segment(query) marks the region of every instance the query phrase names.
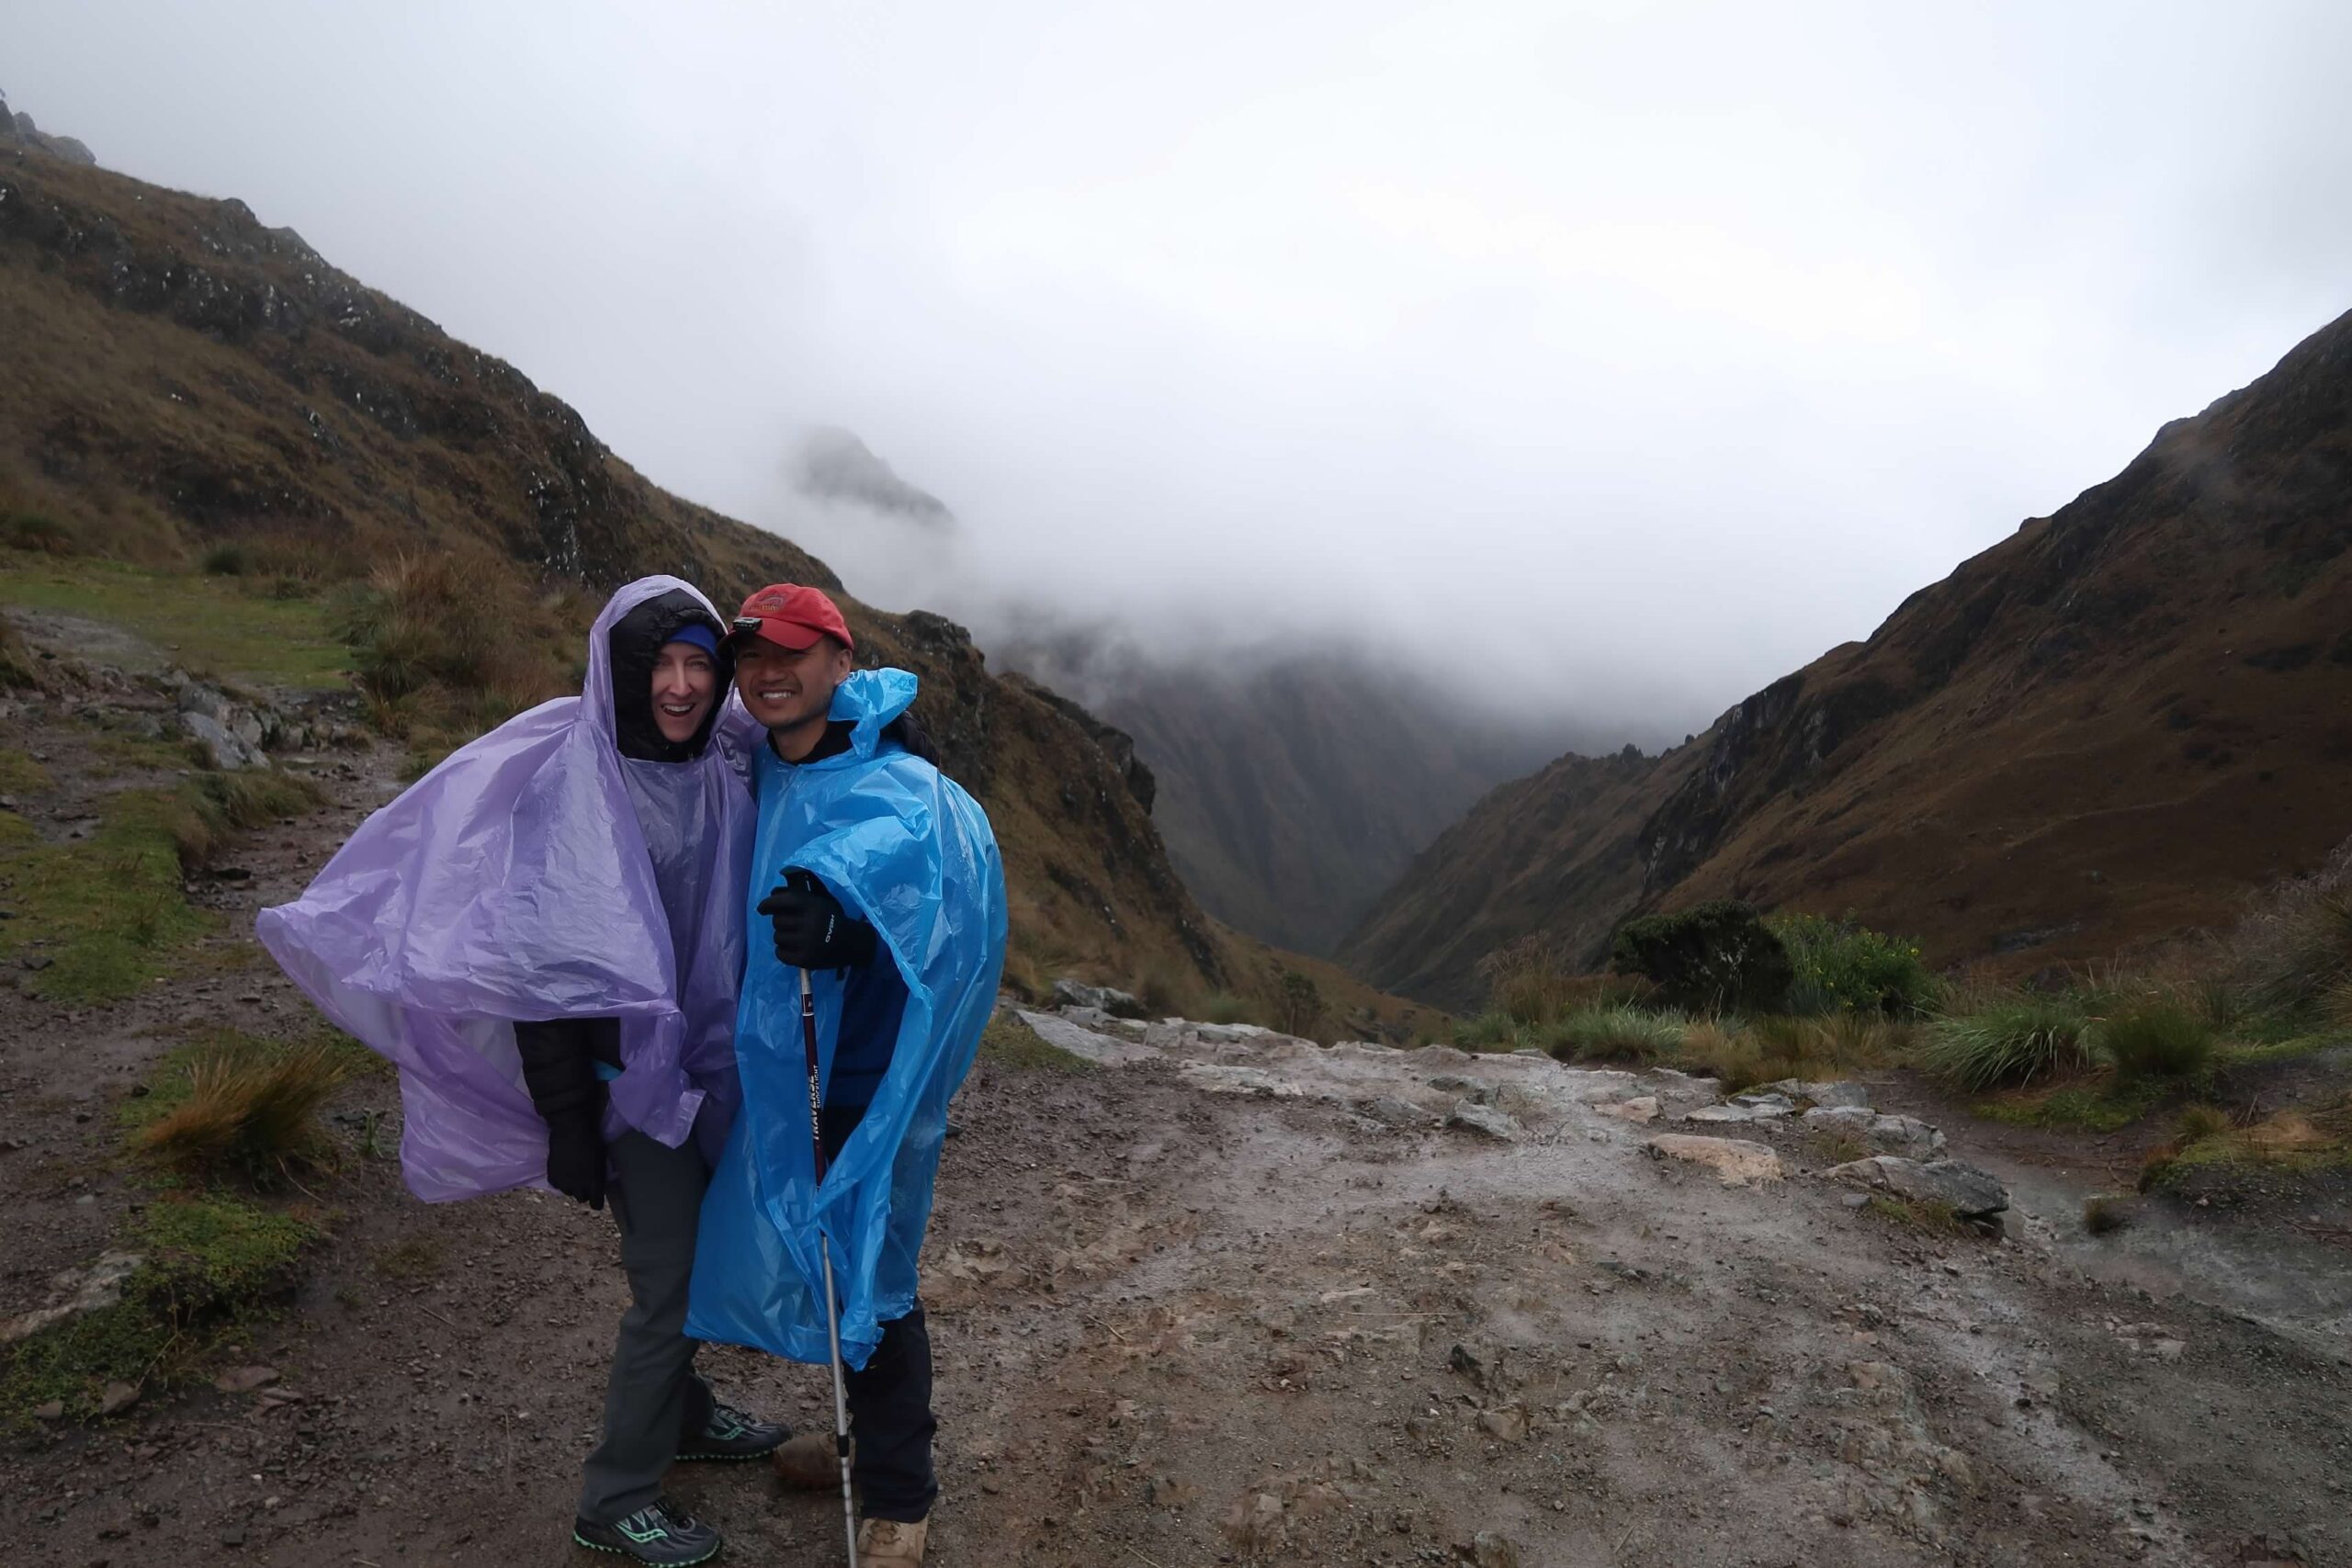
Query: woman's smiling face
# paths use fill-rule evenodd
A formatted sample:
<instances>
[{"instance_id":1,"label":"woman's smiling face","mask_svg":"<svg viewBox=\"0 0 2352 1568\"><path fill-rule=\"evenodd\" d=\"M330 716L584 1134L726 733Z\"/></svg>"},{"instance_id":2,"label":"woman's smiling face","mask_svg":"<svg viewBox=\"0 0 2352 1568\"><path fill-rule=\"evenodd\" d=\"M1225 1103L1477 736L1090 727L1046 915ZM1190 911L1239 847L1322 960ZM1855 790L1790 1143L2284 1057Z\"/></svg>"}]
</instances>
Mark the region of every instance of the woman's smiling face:
<instances>
[{"instance_id":1,"label":"woman's smiling face","mask_svg":"<svg viewBox=\"0 0 2352 1568\"><path fill-rule=\"evenodd\" d=\"M675 745L692 741L716 700L718 683L717 664L710 654L693 644L674 641L664 644L659 650L653 670L651 694L655 726L663 738Z\"/></svg>"}]
</instances>

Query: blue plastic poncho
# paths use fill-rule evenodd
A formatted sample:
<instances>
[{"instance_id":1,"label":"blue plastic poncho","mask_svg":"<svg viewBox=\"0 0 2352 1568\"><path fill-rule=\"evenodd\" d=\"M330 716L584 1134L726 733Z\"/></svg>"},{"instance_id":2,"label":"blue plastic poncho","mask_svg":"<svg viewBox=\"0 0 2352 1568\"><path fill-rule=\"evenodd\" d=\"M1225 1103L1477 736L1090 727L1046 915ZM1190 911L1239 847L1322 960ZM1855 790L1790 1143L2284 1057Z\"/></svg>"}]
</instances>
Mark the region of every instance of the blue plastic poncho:
<instances>
[{"instance_id":1,"label":"blue plastic poncho","mask_svg":"<svg viewBox=\"0 0 2352 1568\"><path fill-rule=\"evenodd\" d=\"M855 724L849 751L800 767L783 765L761 748L759 827L745 901L756 903L793 868L812 872L850 912L874 924L908 991L891 1063L860 1125L816 1187L797 971L782 966L767 942L752 942L736 1032L743 1105L704 1201L685 1332L695 1338L747 1345L805 1362L829 1359L817 1230L830 1244L840 1299L842 1350L850 1366L863 1368L878 1342L881 1325L910 1311L950 1099L967 1072L994 1004L1008 929L1001 861L986 815L966 791L881 734L915 699L917 678L902 670L856 672L837 692L831 716ZM844 990L836 974L815 976L821 1072L830 1076Z\"/></svg>"},{"instance_id":2,"label":"blue plastic poncho","mask_svg":"<svg viewBox=\"0 0 2352 1568\"><path fill-rule=\"evenodd\" d=\"M525 1088L512 1021L617 1016L623 1070L609 1085L606 1138L631 1127L673 1147L694 1134L715 1154L737 1100L731 1038L741 962L752 807L739 767L714 739L695 761L662 763L623 757L616 746L609 632L635 606L676 590L709 604L678 579L652 576L622 588L594 622L583 695L544 703L462 748L364 823L297 901L260 912L256 933L277 961L332 1021L399 1066L404 1117L402 1172L416 1196L435 1202L545 1182L548 1133Z\"/></svg>"}]
</instances>

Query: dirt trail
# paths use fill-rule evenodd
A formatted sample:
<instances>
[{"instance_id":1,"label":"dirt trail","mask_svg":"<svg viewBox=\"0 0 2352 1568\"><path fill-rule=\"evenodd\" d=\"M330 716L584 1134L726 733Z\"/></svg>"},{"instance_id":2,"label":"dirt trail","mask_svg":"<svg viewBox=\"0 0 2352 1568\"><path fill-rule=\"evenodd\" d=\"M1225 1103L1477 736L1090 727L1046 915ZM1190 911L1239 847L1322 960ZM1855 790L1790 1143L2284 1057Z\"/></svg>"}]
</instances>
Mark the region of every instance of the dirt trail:
<instances>
[{"instance_id":1,"label":"dirt trail","mask_svg":"<svg viewBox=\"0 0 2352 1568\"><path fill-rule=\"evenodd\" d=\"M1539 1059L1314 1046L1231 1030L1125 1030L1089 1017L1041 1019L1046 1032L1106 1059L1082 1071L980 1065L959 1101L926 1262L942 1416L937 1563L1180 1567L1208 1563L1760 1564L2352 1562L2343 1303L2320 1292L2278 1325L2089 1277L2030 1219L2000 1241L1928 1236L1849 1204L1792 1127L1675 1124L1713 1095L1692 1079L1573 1072ZM396 1087L372 1078L345 1090L342 1168L310 1185L334 1232L288 1314L223 1358L280 1374L257 1393L153 1394L110 1423L50 1430L0 1456L0 1481L40 1561L69 1564L584 1563L564 1531L624 1292L609 1221L541 1193L429 1209L401 1192L394 1162L358 1152L365 1112L398 1119ZM112 1157L111 1107L162 1051L198 1023L291 1029L300 1004L266 964L166 985L119 1008L63 1010L0 990L0 1197L10 1215L0 1314L39 1304L52 1270L91 1258L146 1192ZM680 1470L674 1490L729 1534L729 1562L839 1562L836 1504L778 1491L763 1468ZM390 758L366 757L334 780L335 806L239 852L250 879L205 886L228 919L216 958L232 964L254 908L291 893L390 784ZM823 1373L718 1348L704 1365L729 1396L801 1422L823 1419ZM1740 1188L1645 1147L1660 1133L1716 1133L1771 1145L1787 1177ZM1463 1102L1511 1118L1510 1141L1442 1120ZM1647 1126L1607 1110L1646 1093L1663 1103Z\"/></svg>"}]
</instances>

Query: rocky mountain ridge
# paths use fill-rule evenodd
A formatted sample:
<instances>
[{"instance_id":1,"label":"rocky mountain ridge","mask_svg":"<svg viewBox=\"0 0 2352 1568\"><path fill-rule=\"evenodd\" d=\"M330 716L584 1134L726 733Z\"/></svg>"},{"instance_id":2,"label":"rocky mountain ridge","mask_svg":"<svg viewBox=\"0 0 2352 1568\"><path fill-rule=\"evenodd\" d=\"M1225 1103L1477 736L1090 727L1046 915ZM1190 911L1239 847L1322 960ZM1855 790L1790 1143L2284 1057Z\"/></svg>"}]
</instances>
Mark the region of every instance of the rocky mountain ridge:
<instances>
[{"instance_id":1,"label":"rocky mountain ridge","mask_svg":"<svg viewBox=\"0 0 2352 1568\"><path fill-rule=\"evenodd\" d=\"M1404 875L1341 947L1341 958L1374 981L1462 1004L1461 961L1532 942L1583 965L1599 962L1610 931L1627 915L1720 895L1863 919L1920 938L1934 963L2041 968L2127 953L2229 921L2252 888L2314 865L2352 830L2352 316L2318 331L2256 382L2165 428L2127 468L1910 596L1867 641L1842 646L1735 706L1692 744L1613 773L1577 758L1494 792ZM1450 954L1442 969L1418 956L1440 945Z\"/></svg>"}]
</instances>

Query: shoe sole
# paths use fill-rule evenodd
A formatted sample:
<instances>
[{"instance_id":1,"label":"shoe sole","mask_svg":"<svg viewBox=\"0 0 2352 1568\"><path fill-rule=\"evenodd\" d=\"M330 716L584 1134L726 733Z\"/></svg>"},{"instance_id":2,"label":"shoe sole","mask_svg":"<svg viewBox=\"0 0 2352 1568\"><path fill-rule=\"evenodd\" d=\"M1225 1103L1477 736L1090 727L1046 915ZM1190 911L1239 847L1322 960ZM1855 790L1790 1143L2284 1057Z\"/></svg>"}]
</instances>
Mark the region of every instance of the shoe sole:
<instances>
[{"instance_id":1,"label":"shoe sole","mask_svg":"<svg viewBox=\"0 0 2352 1568\"><path fill-rule=\"evenodd\" d=\"M576 1545L590 1550L623 1557L650 1565L649 1560L625 1548L611 1546L589 1540L575 1531L573 1537ZM699 1557L680 1560L674 1564L662 1565L662 1568L694 1568L697 1564L708 1562L718 1555L723 1548L723 1540L715 1544L709 1551Z\"/></svg>"},{"instance_id":2,"label":"shoe sole","mask_svg":"<svg viewBox=\"0 0 2352 1568\"><path fill-rule=\"evenodd\" d=\"M680 1452L673 1455L673 1462L744 1462L769 1459L784 1445L780 1443L770 1448L754 1451L740 1453Z\"/></svg>"}]
</instances>

